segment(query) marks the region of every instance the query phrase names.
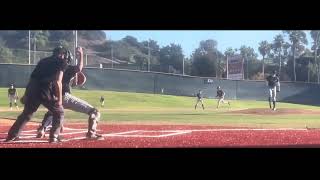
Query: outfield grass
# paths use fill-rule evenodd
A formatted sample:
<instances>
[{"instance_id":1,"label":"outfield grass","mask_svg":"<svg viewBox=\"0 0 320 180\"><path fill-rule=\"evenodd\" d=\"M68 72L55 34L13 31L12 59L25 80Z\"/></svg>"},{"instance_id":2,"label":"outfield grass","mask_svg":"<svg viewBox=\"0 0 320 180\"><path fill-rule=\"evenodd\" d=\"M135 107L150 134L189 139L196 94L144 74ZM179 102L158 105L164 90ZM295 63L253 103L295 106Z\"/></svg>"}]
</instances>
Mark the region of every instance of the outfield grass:
<instances>
[{"instance_id":1,"label":"outfield grass","mask_svg":"<svg viewBox=\"0 0 320 180\"><path fill-rule=\"evenodd\" d=\"M195 97L187 97L138 93L115 92L107 91L98 91L74 90L73 94L87 101L98 108L102 114L102 121L109 123L149 123L188 124L207 125L232 126L240 126L266 128L286 127L299 128L305 127L305 125L316 128L320 127L320 115L274 115L270 116L252 115L239 115L228 113L230 111L249 108L268 108L268 102L264 101L231 101L231 109L228 108L228 105L223 105L220 110L215 110L216 100L212 99L205 99L204 101L206 108L204 112L199 105L197 110L194 110ZM7 89L0 88L0 117L16 118L19 112L8 110ZM278 108L308 109L320 111L320 107L294 104L284 103L279 103ZM67 121L77 121L86 122L87 116L76 112L67 111L65 116ZM34 120L39 121L43 116L46 110L42 108L34 115ZM105 98L105 108L100 108L99 99L102 94ZM19 95L22 95L24 89L18 89Z\"/></svg>"}]
</instances>

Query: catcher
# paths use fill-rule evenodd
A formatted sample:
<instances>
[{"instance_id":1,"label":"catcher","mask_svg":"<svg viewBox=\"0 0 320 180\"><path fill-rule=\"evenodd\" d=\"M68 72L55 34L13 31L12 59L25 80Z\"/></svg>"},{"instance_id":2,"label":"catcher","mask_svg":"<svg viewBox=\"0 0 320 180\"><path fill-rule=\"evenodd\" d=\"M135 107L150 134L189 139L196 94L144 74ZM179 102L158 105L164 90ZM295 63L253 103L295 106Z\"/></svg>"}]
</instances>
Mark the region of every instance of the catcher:
<instances>
[{"instance_id":1,"label":"catcher","mask_svg":"<svg viewBox=\"0 0 320 180\"><path fill-rule=\"evenodd\" d=\"M12 110L12 103L14 102L16 108L19 109L18 105L17 104L17 99L19 98L18 93L16 89L13 84L11 84L8 90L8 96L10 104L10 110Z\"/></svg>"},{"instance_id":2,"label":"catcher","mask_svg":"<svg viewBox=\"0 0 320 180\"><path fill-rule=\"evenodd\" d=\"M75 66L69 65L68 66L64 74L62 81L62 91L63 95L62 102L63 108L86 114L89 116L88 121L88 131L86 135L87 139L92 139L99 140L103 139L102 135L97 134L97 125L100 118L100 112L95 108L87 102L76 97L71 94L71 86L83 85L86 81L85 75L81 72L83 68L83 52L82 48L78 47L76 51L78 56L79 63ZM52 123L53 115L49 110L45 115L41 125L38 130L37 138L45 138L45 133L48 128ZM62 130L63 132L63 127Z\"/></svg>"}]
</instances>

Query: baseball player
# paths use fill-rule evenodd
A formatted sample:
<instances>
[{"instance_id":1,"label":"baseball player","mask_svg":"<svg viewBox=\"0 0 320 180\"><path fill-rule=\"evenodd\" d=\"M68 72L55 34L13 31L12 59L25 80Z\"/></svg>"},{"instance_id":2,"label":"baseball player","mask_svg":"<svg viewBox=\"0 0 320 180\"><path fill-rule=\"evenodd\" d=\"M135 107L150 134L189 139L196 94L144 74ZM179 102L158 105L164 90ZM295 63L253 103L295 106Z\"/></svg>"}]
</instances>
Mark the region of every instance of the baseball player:
<instances>
[{"instance_id":1,"label":"baseball player","mask_svg":"<svg viewBox=\"0 0 320 180\"><path fill-rule=\"evenodd\" d=\"M25 95L21 100L25 104L23 112L19 115L17 119L10 129L7 136L6 141L7 142L19 140L19 136L22 130L25 125L31 118L34 112L36 112L41 104L47 108L53 115L53 124L50 132L49 139L49 143L55 143L60 142L60 135L61 125L63 121L64 117L64 109L62 105L62 81L69 57L70 52L66 49L61 46L54 49L52 56L40 60L31 75L30 80L26 88Z\"/></svg>"},{"instance_id":2,"label":"baseball player","mask_svg":"<svg viewBox=\"0 0 320 180\"><path fill-rule=\"evenodd\" d=\"M267 80L266 82L268 87L269 93L268 91L269 95L269 104L270 110L271 108L274 112L276 109L276 98L277 92L280 92L280 83L278 75L277 77L277 72L275 71L273 71L272 75L270 75L265 79ZM273 103L273 108L271 105L271 100Z\"/></svg>"},{"instance_id":3,"label":"baseball player","mask_svg":"<svg viewBox=\"0 0 320 180\"><path fill-rule=\"evenodd\" d=\"M197 98L195 108L196 109L199 102L201 103L203 110L205 109L204 106L203 101L202 92L200 89L199 92L196 94Z\"/></svg>"},{"instance_id":4,"label":"baseball player","mask_svg":"<svg viewBox=\"0 0 320 180\"><path fill-rule=\"evenodd\" d=\"M228 103L229 107L230 106L230 102L225 100L224 101L225 93L221 88L219 85L217 88L217 96L216 97L218 98L217 109L218 109L221 103Z\"/></svg>"},{"instance_id":5,"label":"baseball player","mask_svg":"<svg viewBox=\"0 0 320 180\"><path fill-rule=\"evenodd\" d=\"M63 78L62 83L62 91L63 95L62 102L64 108L67 109L86 114L89 116L88 121L88 131L86 135L87 139L102 140L103 138L101 134L97 134L97 125L100 118L100 112L94 107L87 102L76 97L71 94L71 89L70 84L78 84L71 81L78 78L74 78L76 74L81 72L83 68L83 52L82 48L77 48L77 52L78 56L79 64L75 66L68 65ZM48 128L51 124L53 119L53 113L49 110L45 115L41 125L38 129L37 138L41 138L45 137L45 133Z\"/></svg>"},{"instance_id":6,"label":"baseball player","mask_svg":"<svg viewBox=\"0 0 320 180\"><path fill-rule=\"evenodd\" d=\"M100 99L101 107L104 107L104 102L105 100L103 96L101 96Z\"/></svg>"},{"instance_id":7,"label":"baseball player","mask_svg":"<svg viewBox=\"0 0 320 180\"><path fill-rule=\"evenodd\" d=\"M19 97L18 98L18 93L16 89L13 84L11 84L8 90L8 96L10 104L10 110L12 110L12 105L13 101L15 103L15 107L18 109L19 109L17 104L17 100Z\"/></svg>"}]
</instances>

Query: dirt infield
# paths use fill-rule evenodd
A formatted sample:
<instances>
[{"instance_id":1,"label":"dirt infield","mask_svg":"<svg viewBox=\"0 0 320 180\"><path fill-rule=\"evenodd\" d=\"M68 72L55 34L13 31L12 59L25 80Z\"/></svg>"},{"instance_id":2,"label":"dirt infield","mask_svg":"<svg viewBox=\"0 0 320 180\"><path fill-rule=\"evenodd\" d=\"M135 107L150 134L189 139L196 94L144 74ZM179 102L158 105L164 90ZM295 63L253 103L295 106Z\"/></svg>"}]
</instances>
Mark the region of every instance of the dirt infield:
<instances>
[{"instance_id":1,"label":"dirt infield","mask_svg":"<svg viewBox=\"0 0 320 180\"><path fill-rule=\"evenodd\" d=\"M99 133L105 137L105 140L96 141L84 139L87 128L87 124L74 124L70 123L65 125L65 130L62 134L63 142L56 144L48 144L48 136L43 139L39 139L35 138L36 134L37 123L28 123L21 135L21 140L8 143L4 142L8 130L10 125L1 124L0 129L0 148L169 148L177 148L216 147L320 147L320 131L316 129L312 130L304 129L256 129L209 126L168 125L151 125L99 124Z\"/></svg>"},{"instance_id":2,"label":"dirt infield","mask_svg":"<svg viewBox=\"0 0 320 180\"><path fill-rule=\"evenodd\" d=\"M312 110L296 109L282 108L278 109L275 111L272 110L267 108L258 108L254 109L248 109L233 111L229 113L238 114L243 114L260 115L320 115L320 111L318 110Z\"/></svg>"}]
</instances>

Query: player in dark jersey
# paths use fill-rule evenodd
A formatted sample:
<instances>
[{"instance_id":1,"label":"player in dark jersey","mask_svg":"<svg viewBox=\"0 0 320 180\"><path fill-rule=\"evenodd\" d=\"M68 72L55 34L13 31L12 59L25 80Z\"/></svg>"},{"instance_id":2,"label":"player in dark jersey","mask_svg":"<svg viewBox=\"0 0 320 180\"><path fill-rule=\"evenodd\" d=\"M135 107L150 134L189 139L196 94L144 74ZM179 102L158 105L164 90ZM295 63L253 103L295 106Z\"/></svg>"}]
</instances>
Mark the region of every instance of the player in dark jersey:
<instances>
[{"instance_id":1,"label":"player in dark jersey","mask_svg":"<svg viewBox=\"0 0 320 180\"><path fill-rule=\"evenodd\" d=\"M101 107L104 107L104 102L105 100L103 96L101 96L100 99Z\"/></svg>"},{"instance_id":2,"label":"player in dark jersey","mask_svg":"<svg viewBox=\"0 0 320 180\"><path fill-rule=\"evenodd\" d=\"M272 75L270 75L266 78L267 82L269 97L269 105L270 109L274 110L275 112L276 108L276 98L277 92L280 92L280 83L278 75L277 77L277 72L275 71L273 71ZM271 100L273 103L273 108L271 105Z\"/></svg>"},{"instance_id":3,"label":"player in dark jersey","mask_svg":"<svg viewBox=\"0 0 320 180\"><path fill-rule=\"evenodd\" d=\"M65 109L69 109L78 112L86 114L89 116L88 123L88 131L86 135L88 139L102 140L103 139L102 135L96 133L98 121L100 120L100 112L95 108L87 102L72 95L71 94L71 89L70 84L78 84L71 81L77 79L73 77L75 77L77 73L81 72L83 67L83 53L82 48L78 47L77 50L79 64L75 66L69 65L65 71L62 83L63 89L62 87L63 95L63 106ZM37 138L41 138L45 137L45 132L50 125L51 125L53 117L53 113L49 111L45 114L45 115L41 125L38 130Z\"/></svg>"},{"instance_id":4,"label":"player in dark jersey","mask_svg":"<svg viewBox=\"0 0 320 180\"><path fill-rule=\"evenodd\" d=\"M10 129L6 138L6 142L18 140L20 135L21 131L25 125L31 118L34 112L36 112L41 104L53 113L53 125L50 132L49 139L49 143L55 143L60 142L60 135L61 125L63 121L64 117L64 110L62 104L62 80L64 72L67 66L68 50L61 46L55 48L52 56L40 60L31 75L30 80L27 86L25 91L25 95L23 100L25 105L23 112L19 115L17 119Z\"/></svg>"},{"instance_id":5,"label":"player in dark jersey","mask_svg":"<svg viewBox=\"0 0 320 180\"><path fill-rule=\"evenodd\" d=\"M12 110L12 103L14 102L16 108L19 109L18 105L17 104L17 100L19 97L18 98L18 93L16 89L13 84L11 84L8 90L8 94L10 110Z\"/></svg>"},{"instance_id":6,"label":"player in dark jersey","mask_svg":"<svg viewBox=\"0 0 320 180\"><path fill-rule=\"evenodd\" d=\"M230 106L230 102L225 100L224 101L225 96L225 92L222 90L220 86L218 86L217 89L217 96L215 97L218 97L217 110L219 107L221 102L222 103L228 103L229 107Z\"/></svg>"},{"instance_id":7,"label":"player in dark jersey","mask_svg":"<svg viewBox=\"0 0 320 180\"><path fill-rule=\"evenodd\" d=\"M196 95L197 98L195 108L196 109L199 102L201 103L203 110L205 109L204 106L203 101L202 92L200 89L199 91Z\"/></svg>"}]
</instances>

